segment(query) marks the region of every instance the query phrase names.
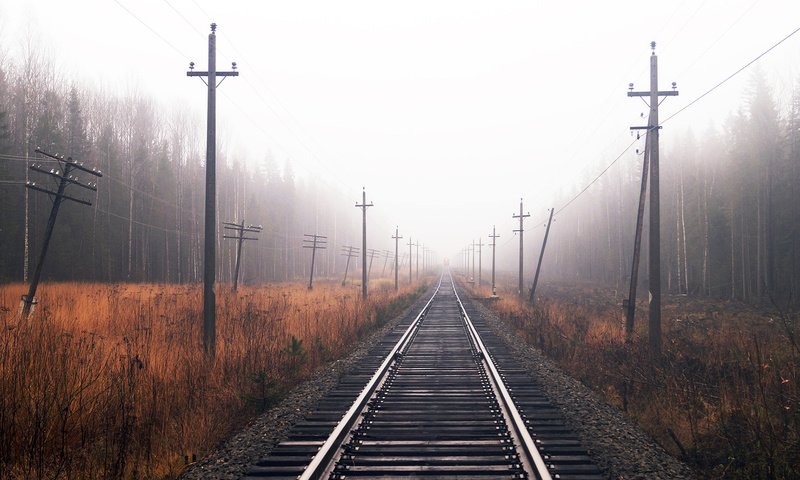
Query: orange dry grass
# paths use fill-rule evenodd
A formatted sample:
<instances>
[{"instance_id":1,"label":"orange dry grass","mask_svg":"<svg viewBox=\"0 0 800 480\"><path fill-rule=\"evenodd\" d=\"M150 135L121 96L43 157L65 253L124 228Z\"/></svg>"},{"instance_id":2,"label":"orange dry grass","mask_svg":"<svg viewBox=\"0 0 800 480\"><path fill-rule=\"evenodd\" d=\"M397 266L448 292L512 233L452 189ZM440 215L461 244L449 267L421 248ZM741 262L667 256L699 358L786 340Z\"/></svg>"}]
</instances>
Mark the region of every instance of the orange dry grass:
<instances>
[{"instance_id":1,"label":"orange dry grass","mask_svg":"<svg viewBox=\"0 0 800 480\"><path fill-rule=\"evenodd\" d=\"M798 315L766 314L741 304L667 296L662 313L664 333L663 354L659 359L652 358L647 347L647 306L641 302L637 307L637 328L633 344L625 345L621 302L612 291L599 288L546 286L535 308L517 299L513 292L506 291L491 305L524 339L540 348L568 371L624 410L665 447L702 471L704 478L796 478L800 475L800 353L798 347ZM482 289L475 295L488 296Z\"/></svg>"},{"instance_id":2,"label":"orange dry grass","mask_svg":"<svg viewBox=\"0 0 800 480\"><path fill-rule=\"evenodd\" d=\"M250 416L268 407L287 387L305 377L323 363L342 356L365 332L395 315L419 293L419 286L405 287L398 295L386 288L374 289L367 303L361 302L359 290L319 284L312 292L300 285L276 285L241 288L237 295L225 287L218 288L217 353L214 363L207 362L202 352L201 286L155 285L109 285L64 283L41 286L40 305L28 321L19 319L19 298L26 288L22 285L0 286L0 470L2 478L161 478L175 475L184 463L184 455L207 451Z\"/></svg>"}]
</instances>

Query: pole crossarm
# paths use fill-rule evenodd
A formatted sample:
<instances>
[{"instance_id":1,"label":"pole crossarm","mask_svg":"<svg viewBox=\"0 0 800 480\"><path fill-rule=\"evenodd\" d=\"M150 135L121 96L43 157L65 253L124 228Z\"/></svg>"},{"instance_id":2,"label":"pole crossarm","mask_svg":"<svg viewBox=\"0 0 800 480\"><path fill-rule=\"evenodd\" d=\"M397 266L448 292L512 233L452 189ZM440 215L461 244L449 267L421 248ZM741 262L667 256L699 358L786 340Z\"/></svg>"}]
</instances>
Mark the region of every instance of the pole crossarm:
<instances>
[{"instance_id":1,"label":"pole crossarm","mask_svg":"<svg viewBox=\"0 0 800 480\"><path fill-rule=\"evenodd\" d=\"M304 234L304 238L302 242L302 248L312 249L310 275L308 287L310 291L313 287L313 279L315 262L316 252L318 250L327 248L327 237L322 235L314 234Z\"/></svg>"},{"instance_id":2,"label":"pole crossarm","mask_svg":"<svg viewBox=\"0 0 800 480\"><path fill-rule=\"evenodd\" d=\"M38 185L34 182L26 182L25 187L52 196L53 202L51 210L45 230L40 255L27 294L22 297L22 315L25 319L31 314L33 305L37 303L35 297L49 245L55 225L61 203L66 199L83 205L92 206L91 202L70 196L65 193L67 186L73 185L96 192L96 184L83 184L71 174L75 169L97 177L102 177L102 173L98 170L86 167L81 163L73 161L71 157L65 158L59 155L49 153L37 147L35 151L40 154L57 160L62 167L62 170L47 169L38 164L29 165L30 170L58 179L57 191L53 191Z\"/></svg>"},{"instance_id":3,"label":"pole crossarm","mask_svg":"<svg viewBox=\"0 0 800 480\"><path fill-rule=\"evenodd\" d=\"M229 222L222 222L224 229L237 232L236 235L223 235L223 239L234 239L238 241L237 249L236 262L234 276L234 291L238 291L238 284L243 242L249 240L260 240L256 237L246 237L244 232L255 233L259 233L263 230L261 225L256 226L254 225L245 226L244 219L241 223Z\"/></svg>"},{"instance_id":4,"label":"pole crossarm","mask_svg":"<svg viewBox=\"0 0 800 480\"><path fill-rule=\"evenodd\" d=\"M512 214L512 218L519 218L519 228L512 231L515 233L519 233L520 240L519 253L519 267L518 290L518 294L521 298L524 294L523 287L523 243L524 228L523 223L524 219L530 217L530 212L523 214L523 199L520 197L520 207L519 214Z\"/></svg>"},{"instance_id":5,"label":"pole crossarm","mask_svg":"<svg viewBox=\"0 0 800 480\"><path fill-rule=\"evenodd\" d=\"M365 187L362 187L362 204L356 203L354 207L362 209L362 299L366 300L367 294L367 288L368 274L366 258L367 254L367 237L366 214L367 208L374 206L372 200L368 205L366 201Z\"/></svg>"}]
</instances>

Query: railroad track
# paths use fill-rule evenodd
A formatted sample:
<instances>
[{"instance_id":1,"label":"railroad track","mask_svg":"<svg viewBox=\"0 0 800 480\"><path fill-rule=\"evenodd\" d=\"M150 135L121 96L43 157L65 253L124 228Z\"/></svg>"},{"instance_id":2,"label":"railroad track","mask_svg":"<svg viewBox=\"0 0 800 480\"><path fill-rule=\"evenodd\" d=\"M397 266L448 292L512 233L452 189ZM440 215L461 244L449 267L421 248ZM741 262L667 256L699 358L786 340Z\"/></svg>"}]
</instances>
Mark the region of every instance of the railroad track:
<instances>
[{"instance_id":1,"label":"railroad track","mask_svg":"<svg viewBox=\"0 0 800 480\"><path fill-rule=\"evenodd\" d=\"M550 404L529 374L518 367L504 345L488 330L470 304L462 302L449 274L445 272L423 310L401 322L320 404L314 414L293 428L288 438L273 449L270 455L249 469L247 478L324 479L365 478L508 478L598 480L605 478L575 437L564 424L556 407Z\"/></svg>"}]
</instances>

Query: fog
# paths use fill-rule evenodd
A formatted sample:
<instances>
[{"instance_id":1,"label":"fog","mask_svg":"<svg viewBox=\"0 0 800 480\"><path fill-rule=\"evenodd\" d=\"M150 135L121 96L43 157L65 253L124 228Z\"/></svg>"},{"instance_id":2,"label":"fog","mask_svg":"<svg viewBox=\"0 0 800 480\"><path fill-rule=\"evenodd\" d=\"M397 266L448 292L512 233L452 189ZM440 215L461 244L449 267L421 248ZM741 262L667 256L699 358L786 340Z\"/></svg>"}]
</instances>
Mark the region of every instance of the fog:
<instances>
[{"instance_id":1,"label":"fog","mask_svg":"<svg viewBox=\"0 0 800 480\"><path fill-rule=\"evenodd\" d=\"M625 97L629 82L647 90L650 42L656 40L661 89L676 81L680 95L663 101L661 119L669 117L797 28L800 6L796 1L723 0L631 3L618 1L510 2L263 2L187 0L148 2L93 0L1 0L0 5L0 55L17 59L30 41L53 57L64 82L121 92L140 91L157 99L166 108L189 107L204 128L206 86L197 78L186 78L189 60L200 70L207 68L206 39L211 21L218 23L218 69L225 69L236 60L241 77L226 79L218 93L218 127L221 147L232 157L255 167L270 152L282 165L288 158L299 176L327 183L359 202L362 185L375 205L369 212L371 242L377 248L390 248L395 224L406 238L422 241L442 258L455 256L471 239L486 238L495 224L499 235L498 254L510 270L518 243L512 232L521 196L531 214L528 227L540 227L549 207L559 208L621 153L633 139L628 126L642 124L643 102ZM749 78L747 70L673 118L662 129L663 149L690 128L698 135L712 125L720 126L738 109ZM800 64L800 38L789 39L756 63L774 89L779 106L787 104ZM638 161L633 147L624 157L629 164ZM543 229L528 236L533 246ZM532 264L539 248L525 254ZM360 220L360 211L352 207L353 221Z\"/></svg>"}]
</instances>

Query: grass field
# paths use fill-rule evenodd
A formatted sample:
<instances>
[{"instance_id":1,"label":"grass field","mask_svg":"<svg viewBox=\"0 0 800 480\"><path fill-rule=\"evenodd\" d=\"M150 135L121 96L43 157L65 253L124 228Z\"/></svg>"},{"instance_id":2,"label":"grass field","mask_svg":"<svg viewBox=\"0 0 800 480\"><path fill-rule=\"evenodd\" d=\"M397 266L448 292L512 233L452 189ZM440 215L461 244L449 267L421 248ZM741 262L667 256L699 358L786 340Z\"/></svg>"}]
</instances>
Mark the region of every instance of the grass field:
<instances>
[{"instance_id":1,"label":"grass field","mask_svg":"<svg viewBox=\"0 0 800 480\"><path fill-rule=\"evenodd\" d=\"M614 290L592 287L545 285L540 291L540 299L535 308L517 299L514 291L500 292L501 300L486 302L524 338L554 359L566 370L625 411L666 448L695 467L703 478L726 479L781 479L800 478L800 353L798 347L799 315L759 310L740 303L685 297L665 297L662 315L663 329L663 357L653 359L647 349L647 305L637 304L636 337L632 344L625 344L621 298ZM489 297L489 288L472 289L477 297Z\"/></svg>"},{"instance_id":2,"label":"grass field","mask_svg":"<svg viewBox=\"0 0 800 480\"><path fill-rule=\"evenodd\" d=\"M0 473L1 478L172 478L182 469L185 455L202 455L248 419L269 407L290 387L327 362L343 356L367 332L401 312L421 293L422 286L403 287L397 295L387 282L374 282L368 301L362 302L359 289L320 282L311 292L298 283L239 288L238 295L225 286L217 286L217 354L214 362L205 360L202 347L202 286L116 284L112 285L63 283L41 285L37 310L27 321L19 318L19 300L26 287L22 285L0 285Z\"/></svg>"}]
</instances>

